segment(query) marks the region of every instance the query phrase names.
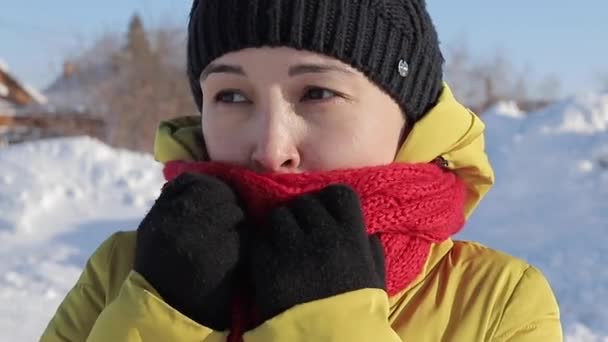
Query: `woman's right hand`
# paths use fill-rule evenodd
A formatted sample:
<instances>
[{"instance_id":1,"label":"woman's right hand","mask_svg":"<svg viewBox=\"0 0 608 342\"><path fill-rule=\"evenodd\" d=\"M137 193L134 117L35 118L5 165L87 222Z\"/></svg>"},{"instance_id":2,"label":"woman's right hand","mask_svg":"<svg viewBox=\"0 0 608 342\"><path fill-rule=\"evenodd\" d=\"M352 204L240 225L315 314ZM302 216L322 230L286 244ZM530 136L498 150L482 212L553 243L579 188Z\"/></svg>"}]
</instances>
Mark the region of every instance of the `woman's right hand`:
<instances>
[{"instance_id":1,"label":"woman's right hand","mask_svg":"<svg viewBox=\"0 0 608 342\"><path fill-rule=\"evenodd\" d=\"M164 301L185 315L203 325L216 330L227 330L230 326L232 296L238 274L239 262L242 251L241 245L242 237L245 214L239 205L237 196L229 186L217 179L209 176L197 174L184 174L168 184L138 228L134 270L143 276L158 292Z\"/></svg>"}]
</instances>

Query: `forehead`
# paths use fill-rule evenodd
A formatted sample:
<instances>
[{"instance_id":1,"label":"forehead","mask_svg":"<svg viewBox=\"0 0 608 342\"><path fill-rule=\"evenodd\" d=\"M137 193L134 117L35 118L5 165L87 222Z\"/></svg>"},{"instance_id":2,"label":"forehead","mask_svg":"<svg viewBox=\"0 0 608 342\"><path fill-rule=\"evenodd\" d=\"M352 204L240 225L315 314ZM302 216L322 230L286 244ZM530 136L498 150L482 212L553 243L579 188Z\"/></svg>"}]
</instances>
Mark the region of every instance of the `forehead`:
<instances>
[{"instance_id":1,"label":"forehead","mask_svg":"<svg viewBox=\"0 0 608 342\"><path fill-rule=\"evenodd\" d=\"M262 47L258 48L250 48L228 53L214 60L212 64L228 64L239 65L246 69L249 67L259 67L265 65L270 66L278 70L281 69L286 70L294 65L303 64L320 64L330 66L336 66L356 73L358 71L346 63L332 57L309 51L303 50L299 50L287 47Z\"/></svg>"}]
</instances>

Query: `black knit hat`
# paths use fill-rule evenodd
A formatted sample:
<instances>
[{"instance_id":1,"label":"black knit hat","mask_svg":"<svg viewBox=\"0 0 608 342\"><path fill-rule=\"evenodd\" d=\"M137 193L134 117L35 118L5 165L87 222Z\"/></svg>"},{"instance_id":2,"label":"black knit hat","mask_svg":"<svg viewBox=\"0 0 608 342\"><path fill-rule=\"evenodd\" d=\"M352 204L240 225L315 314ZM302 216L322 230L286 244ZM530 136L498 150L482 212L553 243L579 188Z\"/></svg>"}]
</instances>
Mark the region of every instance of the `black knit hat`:
<instances>
[{"instance_id":1,"label":"black knit hat","mask_svg":"<svg viewBox=\"0 0 608 342\"><path fill-rule=\"evenodd\" d=\"M416 122L435 104L441 92L443 75L442 68L444 60L440 50L436 31L426 8L425 0L195 0L191 11L188 40L188 73L195 100L200 110L202 105L202 94L199 79L204 68L215 59L227 53L247 48L267 46L272 47L285 46L319 53L336 58L362 72L396 101L401 106L410 122Z\"/></svg>"}]
</instances>

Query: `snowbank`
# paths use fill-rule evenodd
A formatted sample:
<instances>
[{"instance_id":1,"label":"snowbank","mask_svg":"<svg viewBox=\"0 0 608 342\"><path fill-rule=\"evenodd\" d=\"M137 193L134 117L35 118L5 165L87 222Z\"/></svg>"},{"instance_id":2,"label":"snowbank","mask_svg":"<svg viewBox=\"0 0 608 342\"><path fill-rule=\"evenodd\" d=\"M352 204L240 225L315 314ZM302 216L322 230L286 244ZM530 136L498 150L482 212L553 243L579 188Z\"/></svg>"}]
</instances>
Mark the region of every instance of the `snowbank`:
<instances>
[{"instance_id":1,"label":"snowbank","mask_svg":"<svg viewBox=\"0 0 608 342\"><path fill-rule=\"evenodd\" d=\"M485 115L494 115L507 117L512 118L525 118L525 112L520 109L518 105L515 101L502 101L488 110Z\"/></svg>"},{"instance_id":2,"label":"snowbank","mask_svg":"<svg viewBox=\"0 0 608 342\"><path fill-rule=\"evenodd\" d=\"M52 140L13 146L0 150L0 261L0 302L13 304L0 306L0 341L36 341L61 300L76 280L86 259L96 246L114 231L134 229L159 193L163 183L160 166L149 156L113 149L91 138L73 138Z\"/></svg>"}]
</instances>

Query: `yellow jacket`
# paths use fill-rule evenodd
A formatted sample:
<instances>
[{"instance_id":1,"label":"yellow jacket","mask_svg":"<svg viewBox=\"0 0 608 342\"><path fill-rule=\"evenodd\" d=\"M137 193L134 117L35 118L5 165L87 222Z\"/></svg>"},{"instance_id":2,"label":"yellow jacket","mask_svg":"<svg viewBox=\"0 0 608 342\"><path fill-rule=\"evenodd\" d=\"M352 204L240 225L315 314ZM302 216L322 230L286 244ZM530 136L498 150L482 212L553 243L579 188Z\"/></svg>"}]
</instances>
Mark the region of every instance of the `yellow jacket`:
<instances>
[{"instance_id":1,"label":"yellow jacket","mask_svg":"<svg viewBox=\"0 0 608 342\"><path fill-rule=\"evenodd\" d=\"M408 288L390 299L383 290L364 289L296 306L244 335L245 342L289 341L366 341L441 341L544 342L563 341L558 306L549 284L538 270L522 261L474 243L449 240L433 246L423 271ZM134 257L135 232L118 232L104 242L90 258L78 282L66 297L41 338L42 342L63 341L119 342L154 341L225 341L228 333L214 331L191 320L166 304L147 281L131 269ZM396 158L396 162L428 162L442 155L449 163L449 167L467 183L469 192L466 214L470 215L493 182L493 173L484 151L483 125L479 119L456 101L446 86L438 105L417 123ZM156 138L156 157L160 162L198 157L202 152L196 149L199 118L185 118L161 125Z\"/></svg>"}]
</instances>

